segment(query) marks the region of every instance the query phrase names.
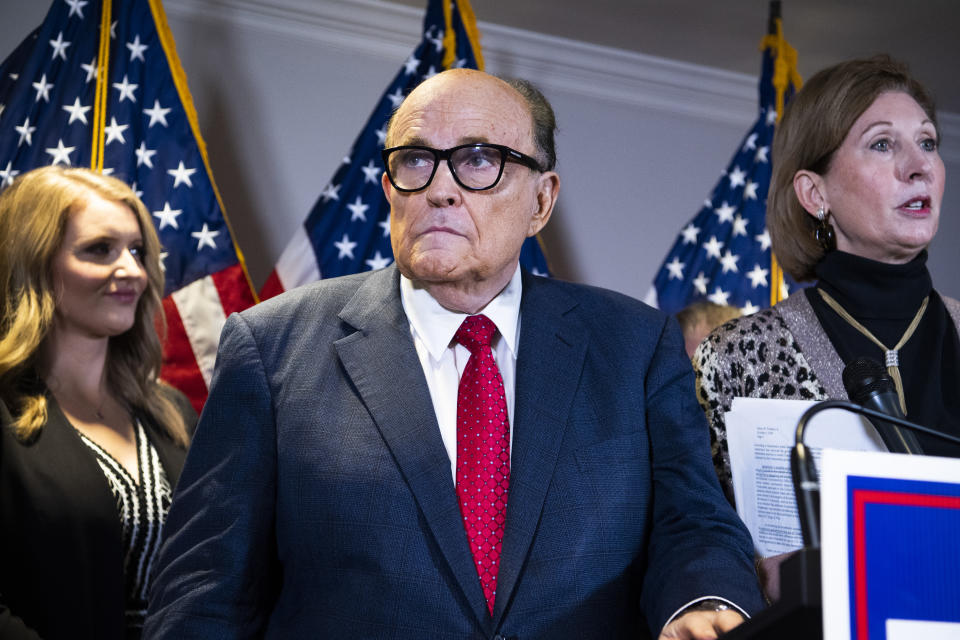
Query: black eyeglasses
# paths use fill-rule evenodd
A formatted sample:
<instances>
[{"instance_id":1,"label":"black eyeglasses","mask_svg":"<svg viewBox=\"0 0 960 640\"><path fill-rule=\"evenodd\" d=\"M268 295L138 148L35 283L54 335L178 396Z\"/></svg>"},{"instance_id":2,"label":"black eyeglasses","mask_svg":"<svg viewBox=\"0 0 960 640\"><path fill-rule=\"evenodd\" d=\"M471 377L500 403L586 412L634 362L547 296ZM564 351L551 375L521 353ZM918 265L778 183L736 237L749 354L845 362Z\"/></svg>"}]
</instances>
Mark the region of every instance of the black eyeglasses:
<instances>
[{"instance_id":1,"label":"black eyeglasses","mask_svg":"<svg viewBox=\"0 0 960 640\"><path fill-rule=\"evenodd\" d=\"M453 177L458 184L467 190L478 191L491 189L499 182L507 159L539 172L543 170L536 159L503 145L484 143L473 143L442 150L416 145L399 146L385 149L381 152L387 175L392 185L400 192L412 192L425 189L433 179L440 161L446 160Z\"/></svg>"}]
</instances>

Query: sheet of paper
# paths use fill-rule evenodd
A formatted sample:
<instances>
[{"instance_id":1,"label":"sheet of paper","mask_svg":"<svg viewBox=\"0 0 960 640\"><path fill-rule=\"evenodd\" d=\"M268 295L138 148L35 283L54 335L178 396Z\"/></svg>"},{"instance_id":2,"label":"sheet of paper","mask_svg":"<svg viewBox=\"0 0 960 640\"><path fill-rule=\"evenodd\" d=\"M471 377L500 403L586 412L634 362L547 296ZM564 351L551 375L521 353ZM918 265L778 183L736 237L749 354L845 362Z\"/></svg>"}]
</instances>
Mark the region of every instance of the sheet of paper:
<instances>
[{"instance_id":1,"label":"sheet of paper","mask_svg":"<svg viewBox=\"0 0 960 640\"><path fill-rule=\"evenodd\" d=\"M803 413L817 402L806 401L735 398L730 412L725 415L735 497L739 514L749 529L758 553L766 557L801 548L803 544L790 469L790 451L794 447L796 427ZM832 409L819 413L808 423L805 440L818 466L822 449L829 448L862 451L886 451L875 429L860 416L842 410Z\"/></svg>"}]
</instances>

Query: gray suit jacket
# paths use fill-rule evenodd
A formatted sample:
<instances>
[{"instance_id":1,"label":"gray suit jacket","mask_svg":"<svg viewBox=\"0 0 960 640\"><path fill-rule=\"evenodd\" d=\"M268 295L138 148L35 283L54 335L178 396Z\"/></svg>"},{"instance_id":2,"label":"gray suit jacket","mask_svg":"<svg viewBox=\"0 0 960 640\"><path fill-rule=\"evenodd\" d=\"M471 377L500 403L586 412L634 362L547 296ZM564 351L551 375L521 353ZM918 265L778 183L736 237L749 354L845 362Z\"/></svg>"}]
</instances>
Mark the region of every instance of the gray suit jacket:
<instances>
[{"instance_id":1,"label":"gray suit jacket","mask_svg":"<svg viewBox=\"0 0 960 640\"><path fill-rule=\"evenodd\" d=\"M450 467L400 299L398 272L394 269L325 281L293 291L229 319L224 330L210 395L169 516L146 638L328 637L381 638L635 638L660 627L679 606L701 595L721 595L753 611L763 605L754 577L750 537L723 498L710 464L706 424L694 397L692 373L677 325L659 312L620 294L524 275L518 360L510 490L495 610L488 614L462 523Z\"/></svg>"}]
</instances>

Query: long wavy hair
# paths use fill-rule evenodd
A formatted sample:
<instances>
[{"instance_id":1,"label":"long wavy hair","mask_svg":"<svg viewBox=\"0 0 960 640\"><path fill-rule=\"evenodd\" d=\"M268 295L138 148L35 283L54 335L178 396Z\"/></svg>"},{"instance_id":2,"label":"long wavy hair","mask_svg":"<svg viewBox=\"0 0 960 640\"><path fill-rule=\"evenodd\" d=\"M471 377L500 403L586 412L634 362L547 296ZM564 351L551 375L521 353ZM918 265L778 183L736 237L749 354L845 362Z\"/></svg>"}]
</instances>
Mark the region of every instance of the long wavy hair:
<instances>
[{"instance_id":1,"label":"long wavy hair","mask_svg":"<svg viewBox=\"0 0 960 640\"><path fill-rule=\"evenodd\" d=\"M41 348L52 330L57 303L52 264L62 244L70 215L87 204L92 195L125 205L137 218L144 245L143 264L148 276L147 285L138 303L133 326L122 334L109 338L106 366L106 380L109 390L131 411L145 411L176 443L186 446L188 438L183 418L169 397L162 393L158 381L162 360L161 332L166 332L163 315L160 311L164 279L160 263L160 243L147 209L129 186L117 179L84 169L47 166L23 174L0 194L0 371L0 396L14 417L13 424L17 437L23 441L37 437L47 420L48 406L40 360Z\"/></svg>"}]
</instances>

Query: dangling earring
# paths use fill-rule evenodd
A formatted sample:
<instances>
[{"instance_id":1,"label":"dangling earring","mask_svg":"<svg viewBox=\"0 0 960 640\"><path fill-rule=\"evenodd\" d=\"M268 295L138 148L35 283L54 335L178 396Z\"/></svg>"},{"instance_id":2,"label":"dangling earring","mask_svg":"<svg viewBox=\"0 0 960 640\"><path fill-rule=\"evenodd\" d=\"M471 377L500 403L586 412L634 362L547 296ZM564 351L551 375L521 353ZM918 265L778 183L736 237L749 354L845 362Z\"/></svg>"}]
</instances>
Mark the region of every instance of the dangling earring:
<instances>
[{"instance_id":1,"label":"dangling earring","mask_svg":"<svg viewBox=\"0 0 960 640\"><path fill-rule=\"evenodd\" d=\"M822 249L826 252L831 251L836 249L836 239L833 226L829 222L829 212L826 212L822 205L818 208L817 215L819 221L814 234L816 240Z\"/></svg>"}]
</instances>

